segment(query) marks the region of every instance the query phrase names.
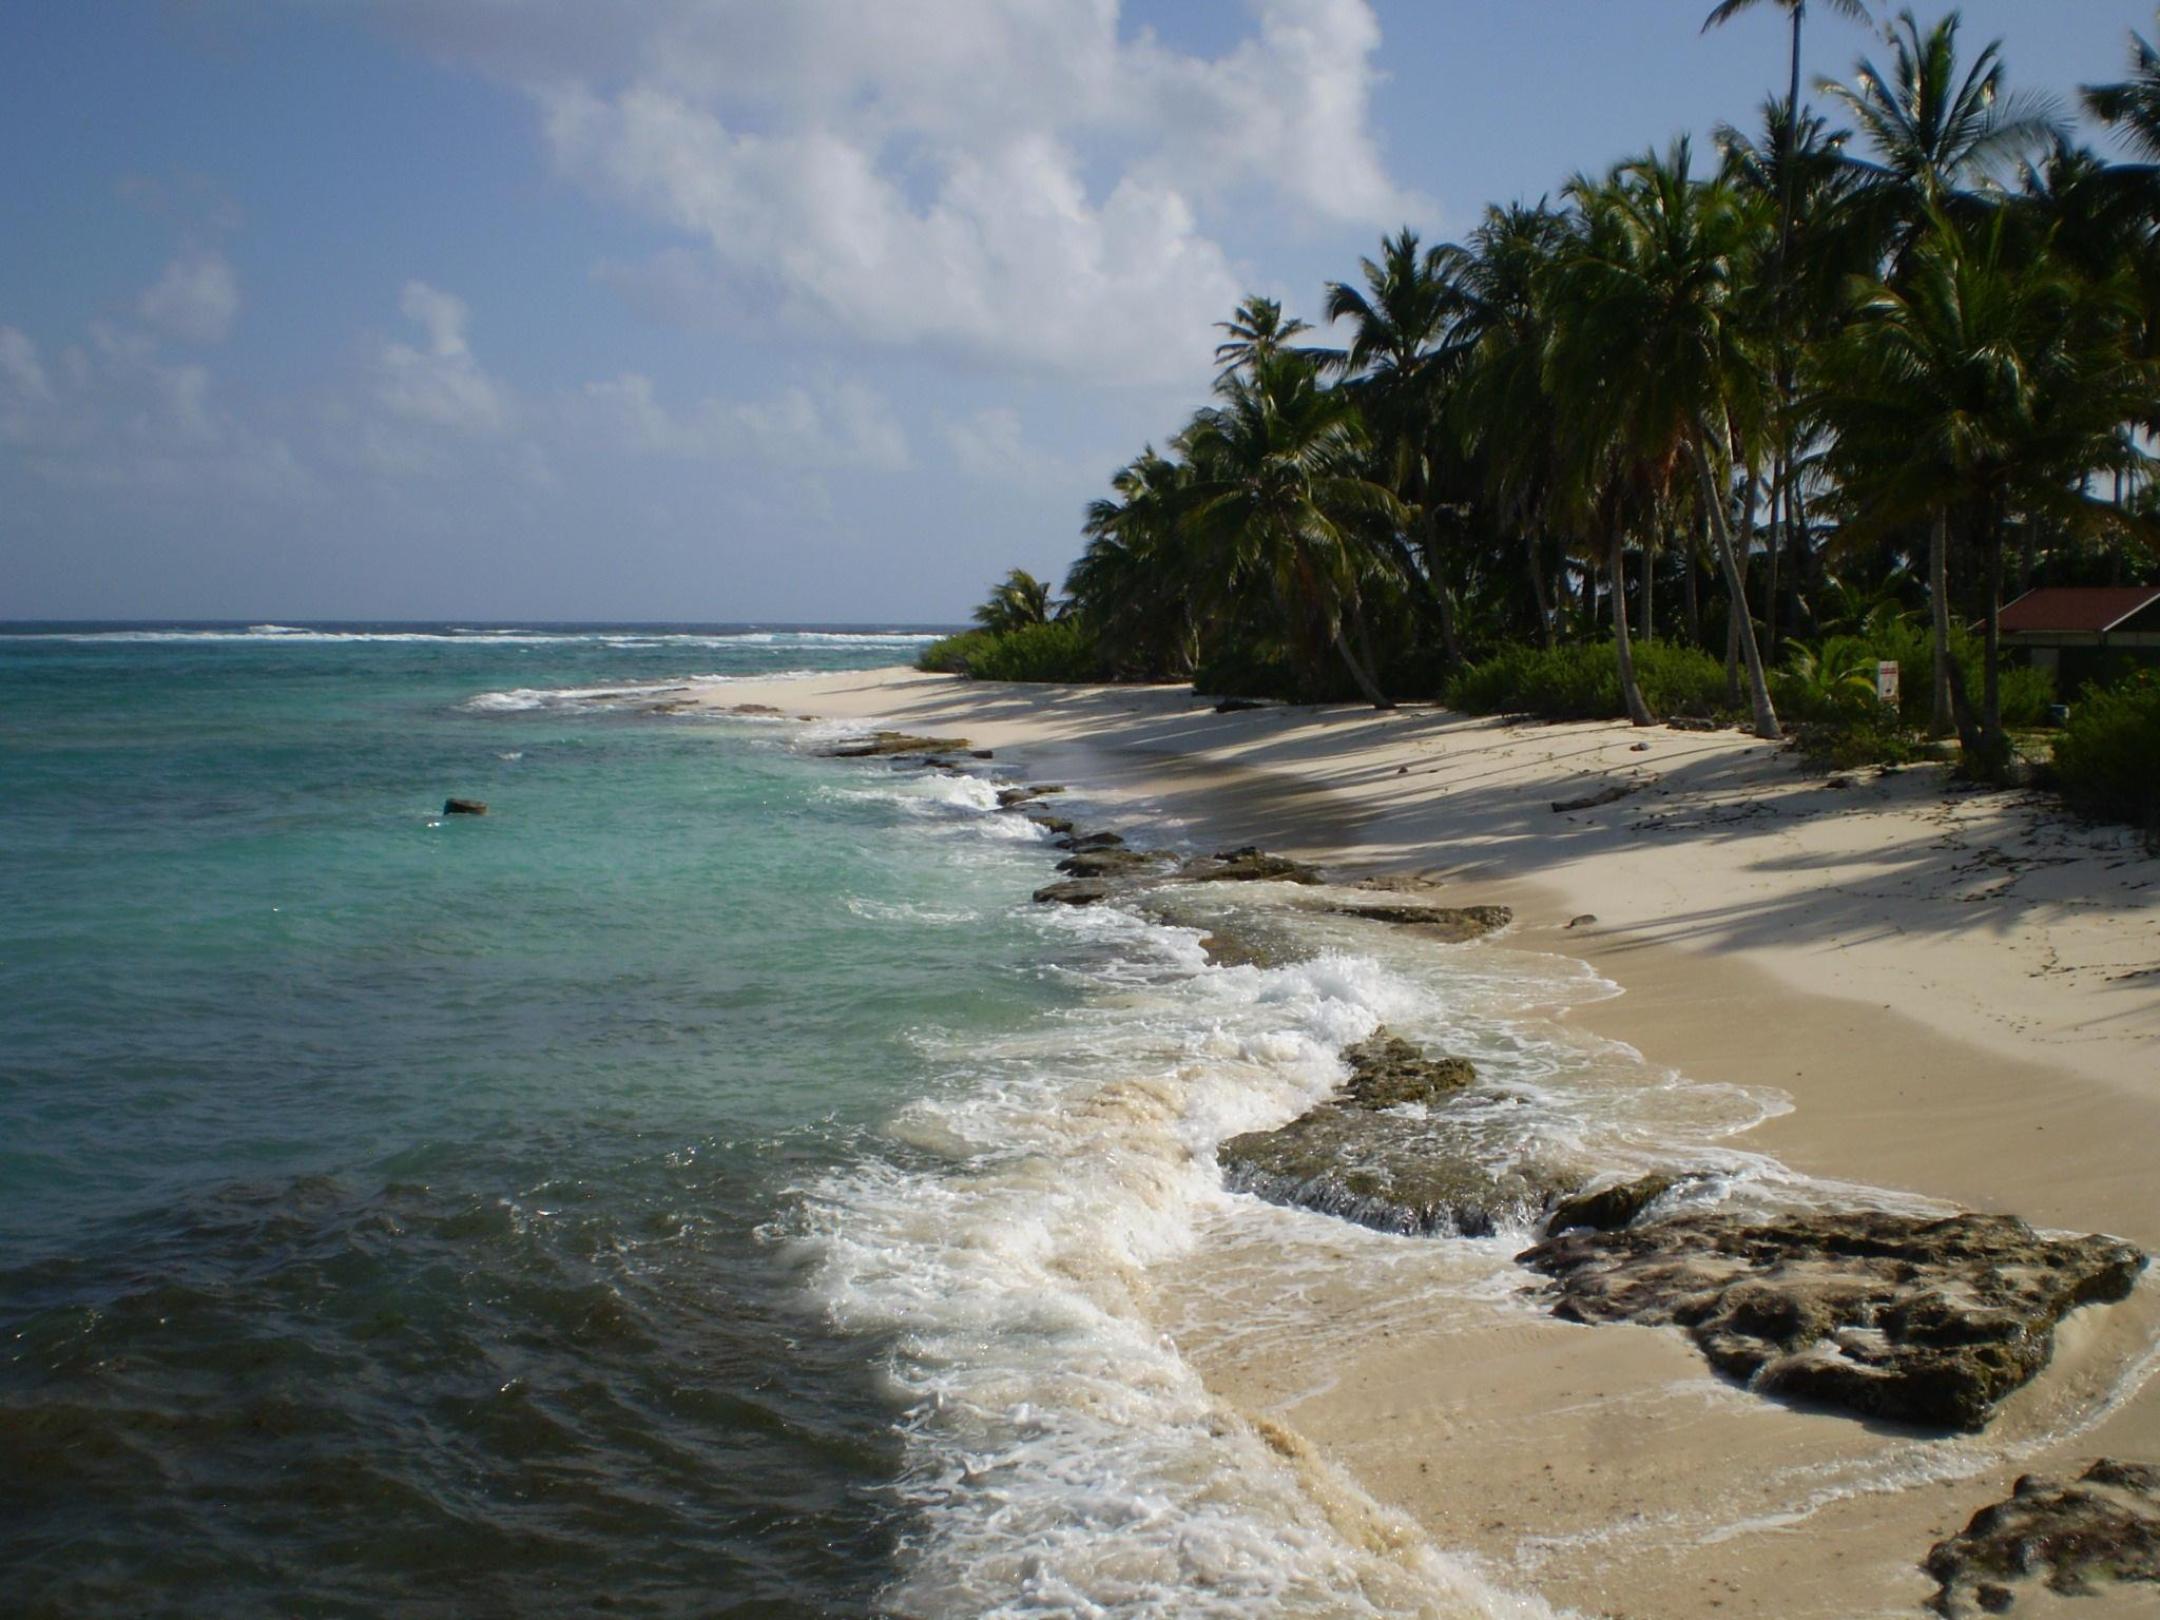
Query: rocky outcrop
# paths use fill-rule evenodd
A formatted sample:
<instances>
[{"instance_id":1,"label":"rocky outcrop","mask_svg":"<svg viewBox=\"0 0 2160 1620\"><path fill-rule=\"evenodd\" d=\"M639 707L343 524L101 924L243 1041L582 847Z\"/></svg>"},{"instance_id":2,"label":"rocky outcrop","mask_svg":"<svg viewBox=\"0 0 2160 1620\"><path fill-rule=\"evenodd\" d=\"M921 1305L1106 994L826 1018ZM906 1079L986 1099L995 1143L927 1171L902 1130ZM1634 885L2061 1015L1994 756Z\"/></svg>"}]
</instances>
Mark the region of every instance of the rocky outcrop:
<instances>
[{"instance_id":1,"label":"rocky outcrop","mask_svg":"<svg viewBox=\"0 0 2160 1620\"><path fill-rule=\"evenodd\" d=\"M1320 909L1336 914L1384 923L1408 929L1441 943L1460 943L1483 937L1509 925L1513 919L1512 909L1502 906L1443 907L1417 904L1348 902L1326 905Z\"/></svg>"},{"instance_id":2,"label":"rocky outcrop","mask_svg":"<svg viewBox=\"0 0 2160 1620\"><path fill-rule=\"evenodd\" d=\"M1308 885L1324 881L1317 869L1289 858L1268 853L1253 845L1187 860L1176 875L1177 881L1198 883L1220 882L1280 881Z\"/></svg>"},{"instance_id":3,"label":"rocky outcrop","mask_svg":"<svg viewBox=\"0 0 2160 1620\"><path fill-rule=\"evenodd\" d=\"M1228 1185L1275 1202L1307 1208L1387 1231L1421 1235L1487 1236L1503 1225L1528 1223L1580 1177L1573 1171L1522 1159L1471 1128L1449 1108L1475 1081L1474 1067L1461 1058L1432 1057L1383 1029L1343 1053L1352 1073L1342 1093L1279 1129L1231 1137L1217 1151Z\"/></svg>"},{"instance_id":4,"label":"rocky outcrop","mask_svg":"<svg viewBox=\"0 0 2160 1620\"><path fill-rule=\"evenodd\" d=\"M1058 841L1062 847L1077 852L1117 849L1123 847L1125 841L1121 835L1109 830L1086 833L1069 832L1060 836Z\"/></svg>"},{"instance_id":5,"label":"rocky outcrop","mask_svg":"<svg viewBox=\"0 0 2160 1620\"><path fill-rule=\"evenodd\" d=\"M1603 1232L1622 1230L1631 1224L1647 1206L1679 1184L1680 1178L1665 1174L1653 1174L1591 1191L1579 1192L1556 1205L1547 1219L1546 1230L1552 1236L1580 1227Z\"/></svg>"},{"instance_id":6,"label":"rocky outcrop","mask_svg":"<svg viewBox=\"0 0 2160 1620\"><path fill-rule=\"evenodd\" d=\"M1431 1104L1474 1083L1477 1073L1469 1060L1458 1057L1432 1057L1383 1027L1364 1041L1345 1048L1342 1055L1351 1072L1344 1098L1347 1105L1367 1110L1380 1110L1408 1103Z\"/></svg>"},{"instance_id":7,"label":"rocky outcrop","mask_svg":"<svg viewBox=\"0 0 2160 1620\"><path fill-rule=\"evenodd\" d=\"M2073 1485L2031 1475L2016 1480L2011 1498L1979 1510L1961 1534L1935 1545L1921 1567L1940 1584L1931 1606L1952 1620L1979 1610L1998 1614L2013 1609L2017 1595L2013 1583L2037 1581L2061 1596L2090 1595L2102 1584L2122 1582L2160 1583L2160 1469L2148 1464L2103 1459L2090 1466Z\"/></svg>"},{"instance_id":8,"label":"rocky outcrop","mask_svg":"<svg viewBox=\"0 0 2160 1620\"><path fill-rule=\"evenodd\" d=\"M488 806L485 802L472 799L453 797L446 799L443 808L443 815L463 815L480 816L488 814Z\"/></svg>"},{"instance_id":9,"label":"rocky outcrop","mask_svg":"<svg viewBox=\"0 0 2160 1620\"><path fill-rule=\"evenodd\" d=\"M1051 884L1033 891L1033 900L1040 903L1059 903L1076 906L1095 904L1107 899L1114 891L1112 883L1098 878L1070 880Z\"/></svg>"},{"instance_id":10,"label":"rocky outcrop","mask_svg":"<svg viewBox=\"0 0 2160 1620\"><path fill-rule=\"evenodd\" d=\"M969 752L971 745L968 739L927 737L880 729L866 739L841 743L828 750L829 756L837 758L859 758L917 754L926 755L945 755Z\"/></svg>"},{"instance_id":11,"label":"rocky outcrop","mask_svg":"<svg viewBox=\"0 0 2160 1620\"><path fill-rule=\"evenodd\" d=\"M1132 877L1175 858L1159 851L1137 851L1118 848L1083 848L1057 863L1057 870L1072 877Z\"/></svg>"},{"instance_id":12,"label":"rocky outcrop","mask_svg":"<svg viewBox=\"0 0 2160 1620\"><path fill-rule=\"evenodd\" d=\"M996 801L999 809L1012 809L1050 795L1066 792L1064 786L1044 784L1006 788L998 791Z\"/></svg>"},{"instance_id":13,"label":"rocky outcrop","mask_svg":"<svg viewBox=\"0 0 2160 1620\"><path fill-rule=\"evenodd\" d=\"M1716 1368L1762 1392L1834 1404L1862 1414L1952 1429L1979 1430L2000 1400L2032 1378L2050 1360L2055 1323L2078 1305L2123 1299L2147 1261L2132 1245L2106 1237L2043 1239L2015 1217L1973 1214L1927 1217L1862 1211L1794 1215L1763 1222L1717 1213L1686 1215L1614 1231L1576 1230L1548 1239L1518 1258L1552 1279L1553 1313L1578 1322L1676 1325L1686 1330Z\"/></svg>"}]
</instances>

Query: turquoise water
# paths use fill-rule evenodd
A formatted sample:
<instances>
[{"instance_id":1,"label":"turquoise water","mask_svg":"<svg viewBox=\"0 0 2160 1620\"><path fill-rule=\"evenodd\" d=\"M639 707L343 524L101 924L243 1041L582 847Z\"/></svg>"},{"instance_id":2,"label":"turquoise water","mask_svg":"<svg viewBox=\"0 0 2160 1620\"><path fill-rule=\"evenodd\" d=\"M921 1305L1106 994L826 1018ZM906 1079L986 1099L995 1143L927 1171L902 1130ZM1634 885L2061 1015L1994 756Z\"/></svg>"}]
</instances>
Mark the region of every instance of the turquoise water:
<instances>
[{"instance_id":1,"label":"turquoise water","mask_svg":"<svg viewBox=\"0 0 2160 1620\"><path fill-rule=\"evenodd\" d=\"M890 1574L895 1444L871 1346L826 1335L800 1302L799 1262L759 1235L799 1182L858 1156L864 1128L935 1083L915 1034L1009 1029L1067 994L1023 965L1036 950L1000 913L1044 865L1032 848L952 835L906 801L834 791L841 768L792 750L770 726L703 722L547 692L904 661L911 638L584 631L475 635L358 626L339 634L0 634L0 1325L0 1558L14 1605L48 1613L590 1613L858 1613ZM441 817L449 794L489 800L487 818Z\"/></svg>"},{"instance_id":2,"label":"turquoise water","mask_svg":"<svg viewBox=\"0 0 2160 1620\"><path fill-rule=\"evenodd\" d=\"M1479 1067L1462 1148L1493 1159L1697 1166L1721 1197L1809 1197L1782 1167L1722 1145L1772 1105L1731 1087L1692 1085L1552 1022L1551 1009L1609 990L1580 964L1497 946L1432 947L1384 927L1298 908L1292 885L1208 885L1081 910L1029 903L1058 856L1027 818L996 809L1003 757L962 776L825 756L833 727L681 710L740 678L904 663L921 633L628 627L106 627L0 632L0 1607L29 1615L798 1616L1544 1616L1333 1479L1318 1481L1208 1391L1171 1329L1251 1343L1366 1333L1364 1322L1301 1317L1297 1302L1350 1282L1430 1312L1519 1312L1518 1231L1484 1239L1402 1239L1228 1192L1214 1154L1225 1137L1290 1121L1340 1085L1343 1046L1388 1027ZM1185 834L1144 804L1090 805L1081 782L1059 808L1151 844ZM1296 942L1278 966L1216 964L1201 943L1217 927ZM448 796L487 800L485 818L443 815Z\"/></svg>"}]
</instances>

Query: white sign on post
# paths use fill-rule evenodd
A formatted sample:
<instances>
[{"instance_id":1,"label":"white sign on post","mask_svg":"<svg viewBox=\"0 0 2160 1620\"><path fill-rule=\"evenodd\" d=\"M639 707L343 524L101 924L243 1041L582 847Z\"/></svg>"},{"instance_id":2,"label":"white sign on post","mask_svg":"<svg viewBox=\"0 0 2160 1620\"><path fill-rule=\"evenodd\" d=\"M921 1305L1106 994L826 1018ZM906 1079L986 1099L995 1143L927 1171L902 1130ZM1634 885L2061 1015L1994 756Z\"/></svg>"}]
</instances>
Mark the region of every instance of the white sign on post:
<instances>
[{"instance_id":1,"label":"white sign on post","mask_svg":"<svg viewBox=\"0 0 2160 1620\"><path fill-rule=\"evenodd\" d=\"M1884 660L1877 663L1875 684L1878 700L1882 705L1894 708L1900 704L1900 688L1899 684L1900 668L1897 661Z\"/></svg>"}]
</instances>

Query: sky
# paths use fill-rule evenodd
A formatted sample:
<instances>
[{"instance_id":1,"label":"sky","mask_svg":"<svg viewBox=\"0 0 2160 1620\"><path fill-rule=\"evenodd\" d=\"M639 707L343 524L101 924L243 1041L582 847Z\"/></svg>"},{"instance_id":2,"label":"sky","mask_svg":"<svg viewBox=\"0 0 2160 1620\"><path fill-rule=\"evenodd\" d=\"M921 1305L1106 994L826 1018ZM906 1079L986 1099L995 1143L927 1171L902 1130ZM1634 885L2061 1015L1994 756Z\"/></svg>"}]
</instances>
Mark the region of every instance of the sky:
<instances>
[{"instance_id":1,"label":"sky","mask_svg":"<svg viewBox=\"0 0 2160 1620\"><path fill-rule=\"evenodd\" d=\"M1706 0L458 0L12 0L0 19L0 617L957 622L1009 566L1059 578L1081 547L1080 516L1118 467L1205 402L1217 322L1254 291L1306 316L1399 226L1441 241L1471 230L1485 203L1553 194L1567 178L1690 133L1707 156L1717 123L1752 125L1786 80L1784 13L1766 3L1705 36ZM2122 75L2130 30L2155 31L2150 0L1967 0L1966 51L2001 38L2013 87L2057 94ZM1844 78L1882 42L1820 3L1810 9L1805 75Z\"/></svg>"}]
</instances>

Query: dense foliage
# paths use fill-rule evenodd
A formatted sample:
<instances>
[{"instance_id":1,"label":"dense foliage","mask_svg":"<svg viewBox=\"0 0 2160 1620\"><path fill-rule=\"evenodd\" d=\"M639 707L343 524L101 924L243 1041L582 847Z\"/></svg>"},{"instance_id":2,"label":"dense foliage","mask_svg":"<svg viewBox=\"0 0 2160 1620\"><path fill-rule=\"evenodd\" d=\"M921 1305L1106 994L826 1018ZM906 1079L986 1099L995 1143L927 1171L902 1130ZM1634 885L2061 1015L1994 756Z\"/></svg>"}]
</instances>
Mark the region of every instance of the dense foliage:
<instances>
[{"instance_id":1,"label":"dense foliage","mask_svg":"<svg viewBox=\"0 0 2160 1620\"><path fill-rule=\"evenodd\" d=\"M1751 131L1720 129L1713 162L1681 142L1566 181L1555 202L1491 207L1461 241L1429 246L1405 228L1323 296L1324 331L1255 296L1222 323L1214 397L1163 445L1143 448L1090 509L1063 603L1015 573L977 616L989 631L1067 626L1028 645L972 642L934 655L971 672L1077 670L1295 698L1437 696L1479 711L1566 715L1736 714L1770 738L1785 716L1892 758L1919 734L1950 739L1976 775L2010 768L2013 729L2037 721L2056 694L2002 654L1998 618L2006 598L2034 585L2128 583L2160 577L2150 436L2160 425L2160 168L2110 161L2077 142L2053 101L2015 93L1997 45L1968 52L1956 13L1930 25L1903 11L1883 33L1891 54L1820 88L1842 129L1804 105L1798 72L1800 0L1774 0L1794 27L1792 82ZM2084 105L2136 152L2160 151L2160 54L2133 36L2130 80L2085 89ZM1878 711L1872 665L1888 657L1904 672L1899 713ZM1833 0L1830 20L1869 14L1859 0ZM1765 8L1724 0L1712 24Z\"/></svg>"},{"instance_id":2,"label":"dense foliage","mask_svg":"<svg viewBox=\"0 0 2160 1620\"><path fill-rule=\"evenodd\" d=\"M2070 722L2053 750L2054 780L2067 801L2092 815L2133 823L2160 837L2160 678L2147 671L2110 689L2093 690L2073 709Z\"/></svg>"}]
</instances>

